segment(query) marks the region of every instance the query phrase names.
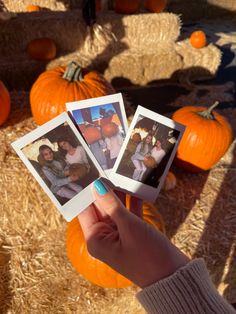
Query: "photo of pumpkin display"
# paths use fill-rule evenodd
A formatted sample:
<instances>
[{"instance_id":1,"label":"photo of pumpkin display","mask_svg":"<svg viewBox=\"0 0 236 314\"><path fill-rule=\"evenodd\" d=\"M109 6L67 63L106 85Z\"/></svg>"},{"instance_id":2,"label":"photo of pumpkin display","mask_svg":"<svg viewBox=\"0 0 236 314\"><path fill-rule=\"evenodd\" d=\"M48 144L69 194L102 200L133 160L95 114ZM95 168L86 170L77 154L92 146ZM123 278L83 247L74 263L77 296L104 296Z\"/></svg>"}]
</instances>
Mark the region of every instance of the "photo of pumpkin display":
<instances>
[{"instance_id":1,"label":"photo of pumpkin display","mask_svg":"<svg viewBox=\"0 0 236 314\"><path fill-rule=\"evenodd\" d=\"M124 108L123 99L121 94L115 94L102 97L95 98L76 102L68 103L67 108L70 112L76 125L79 129L93 154L107 175L109 171L114 165L117 157L119 153L125 137L127 128L127 121Z\"/></svg>"}]
</instances>

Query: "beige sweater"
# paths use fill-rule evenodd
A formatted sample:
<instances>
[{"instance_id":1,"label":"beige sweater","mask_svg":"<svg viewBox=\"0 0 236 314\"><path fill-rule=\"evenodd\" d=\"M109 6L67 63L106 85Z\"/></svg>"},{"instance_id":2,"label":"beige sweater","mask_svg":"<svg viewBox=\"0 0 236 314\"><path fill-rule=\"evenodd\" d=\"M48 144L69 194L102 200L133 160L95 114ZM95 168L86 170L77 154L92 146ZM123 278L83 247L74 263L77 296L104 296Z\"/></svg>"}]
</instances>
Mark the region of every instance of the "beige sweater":
<instances>
[{"instance_id":1,"label":"beige sweater","mask_svg":"<svg viewBox=\"0 0 236 314\"><path fill-rule=\"evenodd\" d=\"M192 314L190 313L199 314L207 313L224 314L235 314L236 312L226 300L219 295L210 278L207 268L203 259L195 259L180 269L170 276L155 283L145 288L137 294L137 298L148 313L173 314Z\"/></svg>"}]
</instances>

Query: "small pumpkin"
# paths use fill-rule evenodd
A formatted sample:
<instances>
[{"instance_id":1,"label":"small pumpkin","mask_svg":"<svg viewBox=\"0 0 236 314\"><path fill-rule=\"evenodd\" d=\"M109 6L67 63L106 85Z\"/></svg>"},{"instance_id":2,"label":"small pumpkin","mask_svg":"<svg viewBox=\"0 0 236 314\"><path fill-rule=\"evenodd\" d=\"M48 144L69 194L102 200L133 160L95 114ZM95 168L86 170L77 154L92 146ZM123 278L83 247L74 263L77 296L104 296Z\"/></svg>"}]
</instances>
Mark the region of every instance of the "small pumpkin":
<instances>
[{"instance_id":1,"label":"small pumpkin","mask_svg":"<svg viewBox=\"0 0 236 314\"><path fill-rule=\"evenodd\" d=\"M7 88L6 87L2 81L0 81L0 125L2 125L7 119L9 115L11 106L10 95Z\"/></svg>"},{"instance_id":2,"label":"small pumpkin","mask_svg":"<svg viewBox=\"0 0 236 314\"><path fill-rule=\"evenodd\" d=\"M166 0L145 0L144 5L145 9L149 11L149 12L158 13L162 12L165 9L167 2Z\"/></svg>"},{"instance_id":3,"label":"small pumpkin","mask_svg":"<svg viewBox=\"0 0 236 314\"><path fill-rule=\"evenodd\" d=\"M175 163L183 168L192 172L196 172L208 170L217 163L224 154L225 154L231 143L233 138L233 130L225 117L213 110L218 104L217 102L209 108L204 107L186 106L176 111L173 115L173 120L186 126L186 128L181 141L178 147L176 156Z\"/></svg>"},{"instance_id":4,"label":"small pumpkin","mask_svg":"<svg viewBox=\"0 0 236 314\"><path fill-rule=\"evenodd\" d=\"M69 175L71 176L75 176L80 180L85 177L88 173L88 169L85 164L76 163L69 165Z\"/></svg>"},{"instance_id":5,"label":"small pumpkin","mask_svg":"<svg viewBox=\"0 0 236 314\"><path fill-rule=\"evenodd\" d=\"M190 42L192 46L193 47L199 49L200 49L206 46L207 41L206 36L204 32L200 30L196 31L194 31L190 36Z\"/></svg>"},{"instance_id":6,"label":"small pumpkin","mask_svg":"<svg viewBox=\"0 0 236 314\"><path fill-rule=\"evenodd\" d=\"M26 11L29 12L35 12L40 11L43 9L41 7L37 5L30 4L26 7Z\"/></svg>"},{"instance_id":7,"label":"small pumpkin","mask_svg":"<svg viewBox=\"0 0 236 314\"><path fill-rule=\"evenodd\" d=\"M114 3L114 9L116 13L125 14L132 14L138 11L140 3L140 1L138 0L128 0L130 1L124 0L115 0Z\"/></svg>"},{"instance_id":8,"label":"small pumpkin","mask_svg":"<svg viewBox=\"0 0 236 314\"><path fill-rule=\"evenodd\" d=\"M137 144L141 142L142 138L141 140L141 136L139 132L138 134L137 132L133 134L132 139L136 144L137 142Z\"/></svg>"},{"instance_id":9,"label":"small pumpkin","mask_svg":"<svg viewBox=\"0 0 236 314\"><path fill-rule=\"evenodd\" d=\"M132 283L126 278L108 266L108 265L93 257L88 253L86 242L79 222L77 218L74 218L67 226L66 240L67 254L69 260L76 270L84 277L91 282L99 286L106 288L124 288L132 285ZM157 208L153 205L148 203L144 203L143 208L143 217L146 222L152 225L157 229L164 232L164 226L163 221L160 214L157 212Z\"/></svg>"},{"instance_id":10,"label":"small pumpkin","mask_svg":"<svg viewBox=\"0 0 236 314\"><path fill-rule=\"evenodd\" d=\"M101 139L101 133L99 129L98 128L93 126L90 126L88 127L83 131L83 135L85 139L88 144L91 144Z\"/></svg>"},{"instance_id":11,"label":"small pumpkin","mask_svg":"<svg viewBox=\"0 0 236 314\"><path fill-rule=\"evenodd\" d=\"M37 78L30 91L30 101L32 113L35 120L40 125L50 120L66 110L66 103L85 99L103 96L115 93L115 91L111 84L107 82L101 74L95 71L87 71L83 69L77 64L75 62L71 62L67 67L61 66L53 68L44 72Z\"/></svg>"},{"instance_id":12,"label":"small pumpkin","mask_svg":"<svg viewBox=\"0 0 236 314\"><path fill-rule=\"evenodd\" d=\"M176 176L170 171L169 171L166 176L163 186L163 188L166 192L167 191L174 189L176 185L177 181Z\"/></svg>"},{"instance_id":13,"label":"small pumpkin","mask_svg":"<svg viewBox=\"0 0 236 314\"><path fill-rule=\"evenodd\" d=\"M38 60L43 60L41 61L47 60L51 60L55 58L56 56L57 50L56 45L53 39L47 38L39 38L31 41L27 46L27 52L30 56L32 58Z\"/></svg>"},{"instance_id":14,"label":"small pumpkin","mask_svg":"<svg viewBox=\"0 0 236 314\"><path fill-rule=\"evenodd\" d=\"M109 122L111 123L108 123L102 126L102 133L104 137L111 137L117 134L119 130L118 127L118 125L113 122Z\"/></svg>"},{"instance_id":15,"label":"small pumpkin","mask_svg":"<svg viewBox=\"0 0 236 314\"><path fill-rule=\"evenodd\" d=\"M149 168L155 168L157 165L156 160L151 156L146 157L143 161L144 165Z\"/></svg>"}]
</instances>

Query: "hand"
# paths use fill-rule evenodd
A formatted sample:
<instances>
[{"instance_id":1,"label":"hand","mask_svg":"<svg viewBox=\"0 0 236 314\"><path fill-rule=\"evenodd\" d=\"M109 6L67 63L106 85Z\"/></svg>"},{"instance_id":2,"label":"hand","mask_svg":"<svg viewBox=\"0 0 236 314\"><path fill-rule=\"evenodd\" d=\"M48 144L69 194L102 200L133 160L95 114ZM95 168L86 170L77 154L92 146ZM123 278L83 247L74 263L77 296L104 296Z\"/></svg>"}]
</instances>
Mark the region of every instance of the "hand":
<instances>
[{"instance_id":1,"label":"hand","mask_svg":"<svg viewBox=\"0 0 236 314\"><path fill-rule=\"evenodd\" d=\"M70 174L69 177L71 181L71 182L75 182L79 180L79 176L75 174Z\"/></svg>"},{"instance_id":2,"label":"hand","mask_svg":"<svg viewBox=\"0 0 236 314\"><path fill-rule=\"evenodd\" d=\"M96 180L94 184L93 191L96 201L91 205L78 216L86 240L89 253L96 258L101 260L109 265L114 269L128 278L142 288L148 286L157 281L168 276L184 265L190 260L182 253L162 234L132 213L133 210L140 211L141 202L136 198L131 197L131 212L128 211L117 196L103 184L101 180Z\"/></svg>"}]
</instances>

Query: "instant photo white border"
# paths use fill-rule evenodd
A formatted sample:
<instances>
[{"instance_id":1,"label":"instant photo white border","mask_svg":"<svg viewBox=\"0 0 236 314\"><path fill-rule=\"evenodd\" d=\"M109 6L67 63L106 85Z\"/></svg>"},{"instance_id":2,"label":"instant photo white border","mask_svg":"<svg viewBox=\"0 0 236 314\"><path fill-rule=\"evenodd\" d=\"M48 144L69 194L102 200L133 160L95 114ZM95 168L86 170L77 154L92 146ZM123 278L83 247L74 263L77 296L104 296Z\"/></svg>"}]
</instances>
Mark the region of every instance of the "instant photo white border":
<instances>
[{"instance_id":1,"label":"instant photo white border","mask_svg":"<svg viewBox=\"0 0 236 314\"><path fill-rule=\"evenodd\" d=\"M115 94L102 96L100 97L92 98L78 101L66 103L67 112L68 110L72 116L73 118L73 114L72 112L73 110L77 110L94 107L96 106L100 106L117 102L119 102L121 111L122 121L125 133L125 138L128 130L128 125L123 98L121 93L117 93ZM109 177L112 169L110 168L111 169L103 170L105 174Z\"/></svg>"},{"instance_id":2,"label":"instant photo white border","mask_svg":"<svg viewBox=\"0 0 236 314\"><path fill-rule=\"evenodd\" d=\"M67 122L71 129L74 133L83 147L99 173L99 177L105 177L104 172L91 152L88 146L70 118L68 114L65 112L55 118L27 134L21 138L12 143L11 144L14 149L30 172L34 175L35 178L60 212L63 216L68 222L71 220L87 207L95 200L90 187L92 183L86 187L84 189L63 205L60 204L60 203L53 194L50 189L43 180L25 155L22 150L23 148L47 133L51 131L63 123Z\"/></svg>"},{"instance_id":3,"label":"instant photo white border","mask_svg":"<svg viewBox=\"0 0 236 314\"><path fill-rule=\"evenodd\" d=\"M125 190L140 198L151 202L155 201L159 193L172 162L176 152L178 146L185 130L185 126L178 123L172 120L157 113L147 109L141 106L138 106L128 131L120 152L118 156L114 166L110 174L110 178L113 184L122 190L127 189ZM166 166L160 181L157 187L155 188L122 175L117 173L117 169L120 163L129 141L133 130L135 126L138 121L137 120L140 115L167 126L180 132L177 142L176 142Z\"/></svg>"}]
</instances>

